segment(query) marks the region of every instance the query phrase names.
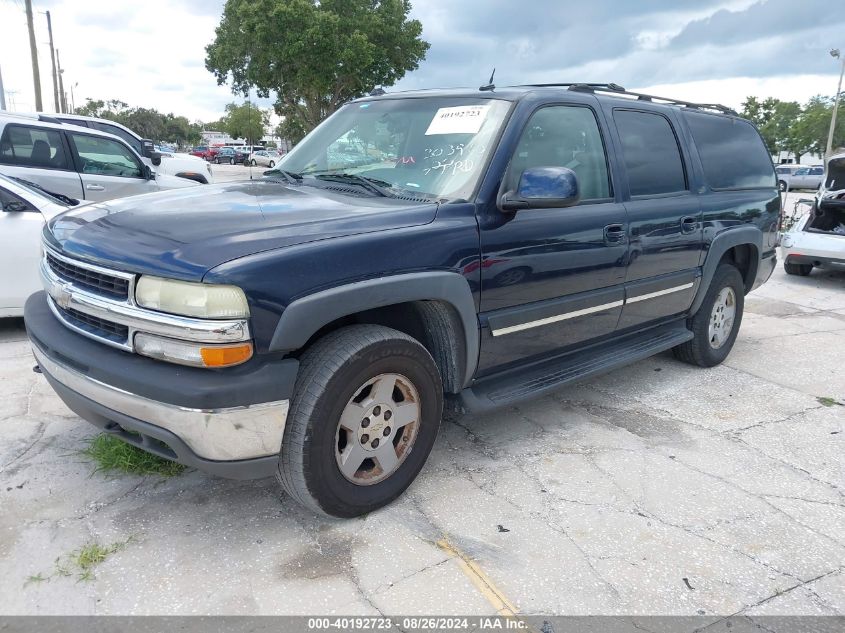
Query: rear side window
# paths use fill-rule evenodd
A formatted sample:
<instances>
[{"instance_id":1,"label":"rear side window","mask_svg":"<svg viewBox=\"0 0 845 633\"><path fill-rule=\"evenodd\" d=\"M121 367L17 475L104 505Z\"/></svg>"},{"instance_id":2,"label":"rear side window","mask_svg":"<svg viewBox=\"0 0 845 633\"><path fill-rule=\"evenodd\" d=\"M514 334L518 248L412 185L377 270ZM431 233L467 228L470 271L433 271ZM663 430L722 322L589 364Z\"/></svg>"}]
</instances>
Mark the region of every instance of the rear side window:
<instances>
[{"instance_id":1,"label":"rear side window","mask_svg":"<svg viewBox=\"0 0 845 633\"><path fill-rule=\"evenodd\" d=\"M772 160L760 136L751 124L743 120L699 113L684 113L701 159L706 179L712 189L734 189L767 188L775 186L775 178Z\"/></svg>"},{"instance_id":2,"label":"rear side window","mask_svg":"<svg viewBox=\"0 0 845 633\"><path fill-rule=\"evenodd\" d=\"M824 171L823 172L823 167L813 167L812 169L811 167L809 174L812 175L823 175Z\"/></svg>"},{"instance_id":3,"label":"rear side window","mask_svg":"<svg viewBox=\"0 0 845 633\"><path fill-rule=\"evenodd\" d=\"M669 121L662 115L637 111L617 110L613 115L621 139L624 159L628 175L631 196L655 195L686 191L687 186L684 168L677 139Z\"/></svg>"},{"instance_id":4,"label":"rear side window","mask_svg":"<svg viewBox=\"0 0 845 633\"><path fill-rule=\"evenodd\" d=\"M53 169L68 169L68 162L62 141L61 134L56 130L15 125L7 125L0 140L0 163L27 167Z\"/></svg>"}]
</instances>

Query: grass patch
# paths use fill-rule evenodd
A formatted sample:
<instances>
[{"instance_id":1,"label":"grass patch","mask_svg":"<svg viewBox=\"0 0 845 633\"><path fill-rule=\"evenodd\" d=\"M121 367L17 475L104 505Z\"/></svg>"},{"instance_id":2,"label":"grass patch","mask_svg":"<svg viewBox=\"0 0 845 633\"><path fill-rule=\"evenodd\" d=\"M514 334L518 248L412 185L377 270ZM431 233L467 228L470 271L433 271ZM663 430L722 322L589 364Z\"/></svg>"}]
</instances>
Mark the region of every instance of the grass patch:
<instances>
[{"instance_id":1,"label":"grass patch","mask_svg":"<svg viewBox=\"0 0 845 633\"><path fill-rule=\"evenodd\" d=\"M132 536L126 540L105 546L95 542L89 543L78 549L56 560L55 569L57 575L66 576L76 575L79 581L90 581L94 579L94 568L106 560L113 554L124 549L132 540Z\"/></svg>"},{"instance_id":2,"label":"grass patch","mask_svg":"<svg viewBox=\"0 0 845 633\"><path fill-rule=\"evenodd\" d=\"M836 399L828 397L818 397L817 399L820 404L827 407L832 407L840 404Z\"/></svg>"},{"instance_id":3,"label":"grass patch","mask_svg":"<svg viewBox=\"0 0 845 633\"><path fill-rule=\"evenodd\" d=\"M110 434L101 434L89 440L88 445L81 453L93 460L98 465L94 472L119 472L138 475L158 475L164 477L172 477L180 474L185 470L185 466L162 458L142 450Z\"/></svg>"},{"instance_id":4,"label":"grass patch","mask_svg":"<svg viewBox=\"0 0 845 633\"><path fill-rule=\"evenodd\" d=\"M33 584L49 581L54 577L69 577L76 576L78 582L86 582L94 580L94 569L113 554L123 549L134 540L131 535L128 539L105 546L95 542L89 543L78 549L59 557L55 561L53 573L46 576L40 572L27 578L24 587Z\"/></svg>"}]
</instances>

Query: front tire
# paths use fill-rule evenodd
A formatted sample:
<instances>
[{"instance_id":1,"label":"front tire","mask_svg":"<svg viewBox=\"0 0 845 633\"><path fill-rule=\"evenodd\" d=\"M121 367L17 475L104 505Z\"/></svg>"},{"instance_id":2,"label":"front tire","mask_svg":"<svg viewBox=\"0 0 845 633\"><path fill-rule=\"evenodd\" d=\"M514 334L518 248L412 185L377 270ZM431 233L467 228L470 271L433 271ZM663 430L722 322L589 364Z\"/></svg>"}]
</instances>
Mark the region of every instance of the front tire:
<instances>
[{"instance_id":1,"label":"front tire","mask_svg":"<svg viewBox=\"0 0 845 633\"><path fill-rule=\"evenodd\" d=\"M347 518L367 513L388 504L404 492L421 470L433 446L442 415L443 389L437 366L428 351L416 340L396 330L378 325L354 325L332 332L319 341L303 356L285 429L278 471L278 480L286 492L302 505L324 515Z\"/></svg>"},{"instance_id":2,"label":"front tire","mask_svg":"<svg viewBox=\"0 0 845 633\"><path fill-rule=\"evenodd\" d=\"M272 168L276 167L275 166L275 162L271 160L269 163L269 167Z\"/></svg>"},{"instance_id":3,"label":"front tire","mask_svg":"<svg viewBox=\"0 0 845 633\"><path fill-rule=\"evenodd\" d=\"M785 272L790 275L804 276L808 276L811 272L813 268L813 264L799 264L784 262L784 268Z\"/></svg>"},{"instance_id":4,"label":"front tire","mask_svg":"<svg viewBox=\"0 0 845 633\"><path fill-rule=\"evenodd\" d=\"M743 277L734 265L724 263L717 268L704 299L696 314L688 322L688 326L693 332L693 339L672 349L675 357L682 361L704 367L710 367L720 364L729 354L737 337L743 315L745 287Z\"/></svg>"},{"instance_id":5,"label":"front tire","mask_svg":"<svg viewBox=\"0 0 845 633\"><path fill-rule=\"evenodd\" d=\"M250 162L251 166L254 167L258 164L257 163L255 159L252 159Z\"/></svg>"},{"instance_id":6,"label":"front tire","mask_svg":"<svg viewBox=\"0 0 845 633\"><path fill-rule=\"evenodd\" d=\"M784 193L787 189L787 185L785 181L781 180L778 183L779 191Z\"/></svg>"}]
</instances>

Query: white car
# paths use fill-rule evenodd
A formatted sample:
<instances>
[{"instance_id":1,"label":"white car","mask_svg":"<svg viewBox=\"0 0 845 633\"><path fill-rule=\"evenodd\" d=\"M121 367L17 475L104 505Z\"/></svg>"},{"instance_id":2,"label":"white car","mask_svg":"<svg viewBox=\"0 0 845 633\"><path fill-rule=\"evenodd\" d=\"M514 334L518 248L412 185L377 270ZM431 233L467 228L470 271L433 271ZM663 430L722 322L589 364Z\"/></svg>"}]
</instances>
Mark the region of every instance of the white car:
<instances>
[{"instance_id":1,"label":"white car","mask_svg":"<svg viewBox=\"0 0 845 633\"><path fill-rule=\"evenodd\" d=\"M139 154L124 140L111 134L83 127L39 120L32 117L0 112L0 173L21 178L33 182L46 189L76 199L90 201L102 201L133 195L171 189L199 186L194 180L159 173L144 162Z\"/></svg>"},{"instance_id":2,"label":"white car","mask_svg":"<svg viewBox=\"0 0 845 633\"><path fill-rule=\"evenodd\" d=\"M281 157L277 152L270 150L259 150L261 151L256 151L249 155L248 160L249 164L253 166L263 166L273 168Z\"/></svg>"},{"instance_id":3,"label":"white car","mask_svg":"<svg viewBox=\"0 0 845 633\"><path fill-rule=\"evenodd\" d=\"M845 154L840 154L829 159L822 184L809 212L800 217L781 237L781 254L787 274L805 276L809 275L814 267L845 269Z\"/></svg>"},{"instance_id":4,"label":"white car","mask_svg":"<svg viewBox=\"0 0 845 633\"><path fill-rule=\"evenodd\" d=\"M38 273L40 257L41 232L46 221L73 206L74 200L56 197L28 183L0 175L0 203L2 207L0 214L0 317L22 316L24 303L31 294L42 288Z\"/></svg>"},{"instance_id":5,"label":"white car","mask_svg":"<svg viewBox=\"0 0 845 633\"><path fill-rule=\"evenodd\" d=\"M190 154L170 151L162 152L155 149L152 141L144 139L132 130L114 121L79 115L69 114L39 114L39 119L45 121L57 121L68 124L86 127L115 135L128 143L141 157L143 161L155 170L157 174L180 177L195 181L201 184L212 184L214 180L210 164L201 158Z\"/></svg>"}]
</instances>

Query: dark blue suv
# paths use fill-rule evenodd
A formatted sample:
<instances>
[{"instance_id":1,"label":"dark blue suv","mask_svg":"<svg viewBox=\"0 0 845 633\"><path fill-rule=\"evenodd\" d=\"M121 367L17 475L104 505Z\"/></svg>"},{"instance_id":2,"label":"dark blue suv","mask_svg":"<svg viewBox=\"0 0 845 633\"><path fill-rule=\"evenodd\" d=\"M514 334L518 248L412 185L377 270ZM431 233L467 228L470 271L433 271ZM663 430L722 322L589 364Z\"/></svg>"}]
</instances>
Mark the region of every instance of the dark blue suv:
<instances>
[{"instance_id":1,"label":"dark blue suv","mask_svg":"<svg viewBox=\"0 0 845 633\"><path fill-rule=\"evenodd\" d=\"M475 90L423 91L364 98L347 104L318 127L261 179L131 198L66 212L45 227L42 272L45 288L26 304L26 325L40 369L67 405L91 423L150 452L224 477L253 478L275 474L288 494L318 512L347 518L370 511L400 496L422 468L435 440L445 400L473 413L503 407L668 349L683 361L709 368L727 357L739 332L745 295L767 280L773 270L781 205L771 159L755 127L722 106L694 104L631 93L613 84L563 84Z\"/></svg>"}]
</instances>

